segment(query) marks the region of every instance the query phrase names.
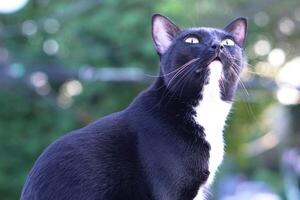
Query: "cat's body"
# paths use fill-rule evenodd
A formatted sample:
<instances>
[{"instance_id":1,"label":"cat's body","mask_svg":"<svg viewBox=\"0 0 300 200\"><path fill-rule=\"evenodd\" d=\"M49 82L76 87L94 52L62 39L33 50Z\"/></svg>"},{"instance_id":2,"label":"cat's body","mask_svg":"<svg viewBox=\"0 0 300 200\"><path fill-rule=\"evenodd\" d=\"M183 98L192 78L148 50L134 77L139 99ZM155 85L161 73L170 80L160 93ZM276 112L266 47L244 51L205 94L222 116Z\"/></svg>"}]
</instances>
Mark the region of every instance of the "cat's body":
<instances>
[{"instance_id":1,"label":"cat's body","mask_svg":"<svg viewBox=\"0 0 300 200\"><path fill-rule=\"evenodd\" d=\"M136 97L129 107L120 112L112 114L93 123L84 128L75 131L61 138L47 148L37 161L24 185L21 200L68 199L105 200L181 200L204 199L206 189L212 182L215 173L223 158L224 148L222 133L226 118L230 110L232 98L236 87L238 71L234 73L225 70L229 67L229 59L216 52L225 47L210 45L211 49L200 57L196 53L204 48L191 49L171 40L171 35L176 42L188 37L186 31L192 32L193 37L201 33L203 40L211 35L212 30L200 29L181 31L165 17L156 14L153 18L153 36L158 53L161 59L161 66L160 75L153 85ZM212 31L218 38L230 33L216 29ZM236 54L240 57L240 61L233 60L236 64L241 65L242 51L238 50ZM164 34L170 34L166 38ZM174 71L173 65L177 66ZM246 23L243 18L241 22Z\"/></svg>"}]
</instances>

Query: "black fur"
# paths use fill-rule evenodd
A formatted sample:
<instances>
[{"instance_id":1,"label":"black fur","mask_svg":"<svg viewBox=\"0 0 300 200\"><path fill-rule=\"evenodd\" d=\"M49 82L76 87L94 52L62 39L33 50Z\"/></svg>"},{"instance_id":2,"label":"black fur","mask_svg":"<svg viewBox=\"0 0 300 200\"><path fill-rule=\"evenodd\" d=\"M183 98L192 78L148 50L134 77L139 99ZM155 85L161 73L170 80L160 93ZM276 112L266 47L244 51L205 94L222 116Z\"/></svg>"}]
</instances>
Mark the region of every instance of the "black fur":
<instances>
[{"instance_id":1,"label":"black fur","mask_svg":"<svg viewBox=\"0 0 300 200\"><path fill-rule=\"evenodd\" d=\"M28 177L23 189L21 197L22 200L64 200L68 199L101 200L191 200L195 197L199 188L209 177L208 164L210 146L204 139L205 134L203 128L192 119L195 114L194 108L202 98L202 87L207 84L209 73L208 64L215 59L220 59L224 65L224 79L219 83L222 90L222 100L231 101L237 84L237 77L242 67L242 47L237 45L233 47L220 47L216 41L228 37L234 39L234 35L224 29L186 29L181 31L165 17L158 15L154 15L153 19L159 17L169 23L167 29L172 43L164 53L158 52L161 61L160 75L154 83L145 91L138 95L128 108L120 112L109 115L81 129L72 132L59 139L48 147L37 160ZM202 40L199 44L186 44L183 39L192 34ZM199 59L191 63L180 74L173 71L195 58ZM230 70L234 66L235 71Z\"/></svg>"}]
</instances>

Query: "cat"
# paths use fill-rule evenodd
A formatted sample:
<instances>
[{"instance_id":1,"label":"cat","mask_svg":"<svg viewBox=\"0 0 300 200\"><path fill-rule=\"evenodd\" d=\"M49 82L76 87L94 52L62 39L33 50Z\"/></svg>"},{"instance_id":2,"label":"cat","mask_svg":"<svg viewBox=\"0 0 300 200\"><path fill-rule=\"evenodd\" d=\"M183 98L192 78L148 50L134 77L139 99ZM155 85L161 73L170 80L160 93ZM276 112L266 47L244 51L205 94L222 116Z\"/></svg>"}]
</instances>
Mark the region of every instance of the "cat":
<instances>
[{"instance_id":1,"label":"cat","mask_svg":"<svg viewBox=\"0 0 300 200\"><path fill-rule=\"evenodd\" d=\"M206 193L223 158L224 151L223 136L223 130L227 116L230 110L238 83L240 73L244 66L244 46L247 29L247 20L241 17L234 20L223 29L209 28L202 27L198 28L179 29L169 18L156 13L152 18L152 36L155 48L160 60L160 67L159 74L152 85L147 89L139 94L125 110L109 115L90 124L83 128L67 134L50 145L38 158L28 176L22 191L21 200L74 200L78 199L91 200L201 200L206 198Z\"/></svg>"}]
</instances>

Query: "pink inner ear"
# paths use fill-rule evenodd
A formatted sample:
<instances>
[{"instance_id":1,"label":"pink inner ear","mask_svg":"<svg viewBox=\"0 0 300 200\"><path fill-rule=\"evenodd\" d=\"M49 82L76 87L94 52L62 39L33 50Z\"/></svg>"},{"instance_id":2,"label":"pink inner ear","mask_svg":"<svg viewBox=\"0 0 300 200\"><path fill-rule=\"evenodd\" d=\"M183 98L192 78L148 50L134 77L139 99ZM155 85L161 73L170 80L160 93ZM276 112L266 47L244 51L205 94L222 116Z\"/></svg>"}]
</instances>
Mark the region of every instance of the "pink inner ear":
<instances>
[{"instance_id":1,"label":"pink inner ear","mask_svg":"<svg viewBox=\"0 0 300 200\"><path fill-rule=\"evenodd\" d=\"M232 30L232 34L233 34L235 38L240 44L243 43L243 42L245 38L245 26L243 22L238 22L235 26L234 30Z\"/></svg>"},{"instance_id":2,"label":"pink inner ear","mask_svg":"<svg viewBox=\"0 0 300 200\"><path fill-rule=\"evenodd\" d=\"M166 29L166 27L165 23L163 19L156 19L154 23L153 30L153 34L157 48L157 49L160 53L164 53L167 50L171 43L171 39L168 37L170 37Z\"/></svg>"}]
</instances>

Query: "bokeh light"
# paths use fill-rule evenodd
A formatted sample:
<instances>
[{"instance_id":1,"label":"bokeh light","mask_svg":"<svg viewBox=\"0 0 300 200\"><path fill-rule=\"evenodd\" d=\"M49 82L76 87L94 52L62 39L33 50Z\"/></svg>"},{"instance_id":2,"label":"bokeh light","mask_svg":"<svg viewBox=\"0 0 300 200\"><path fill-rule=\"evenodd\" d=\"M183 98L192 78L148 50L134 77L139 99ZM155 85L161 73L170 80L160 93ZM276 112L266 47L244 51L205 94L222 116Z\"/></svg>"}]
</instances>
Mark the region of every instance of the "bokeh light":
<instances>
[{"instance_id":1,"label":"bokeh light","mask_svg":"<svg viewBox=\"0 0 300 200\"><path fill-rule=\"evenodd\" d=\"M37 31L38 30L37 25L35 22L36 21L31 20L27 20L23 22L22 27L22 33L27 36L29 36L34 35Z\"/></svg>"},{"instance_id":2,"label":"bokeh light","mask_svg":"<svg viewBox=\"0 0 300 200\"><path fill-rule=\"evenodd\" d=\"M295 23L290 18L286 17L284 18L283 18L280 20L278 25L280 32L286 35L291 35L295 30Z\"/></svg>"},{"instance_id":3,"label":"bokeh light","mask_svg":"<svg viewBox=\"0 0 300 200\"><path fill-rule=\"evenodd\" d=\"M49 18L51 19L46 19L44 23L44 29L47 33L52 34L56 33L59 30L60 26L60 25L58 21L59 20L53 19Z\"/></svg>"},{"instance_id":4,"label":"bokeh light","mask_svg":"<svg viewBox=\"0 0 300 200\"><path fill-rule=\"evenodd\" d=\"M75 96L79 95L82 91L82 84L77 80L72 80L70 81L69 81L63 84L61 88L62 92L67 96Z\"/></svg>"},{"instance_id":5,"label":"bokeh light","mask_svg":"<svg viewBox=\"0 0 300 200\"><path fill-rule=\"evenodd\" d=\"M268 60L271 65L277 67L282 65L283 64L284 64L286 56L284 51L282 49L276 48L277 49L273 49L268 56Z\"/></svg>"},{"instance_id":6,"label":"bokeh light","mask_svg":"<svg viewBox=\"0 0 300 200\"><path fill-rule=\"evenodd\" d=\"M25 7L29 0L0 0L0 13L7 14L13 13L18 11L24 7Z\"/></svg>"},{"instance_id":7,"label":"bokeh light","mask_svg":"<svg viewBox=\"0 0 300 200\"><path fill-rule=\"evenodd\" d=\"M9 75L13 78L22 78L20 77L24 76L25 72L25 68L23 64L21 63L14 63L10 65L9 70Z\"/></svg>"},{"instance_id":8,"label":"bokeh light","mask_svg":"<svg viewBox=\"0 0 300 200\"><path fill-rule=\"evenodd\" d=\"M254 19L254 23L259 26L262 27L266 26L269 22L270 20L269 15L268 17L267 13L263 12L259 12L255 14Z\"/></svg>"},{"instance_id":9,"label":"bokeh light","mask_svg":"<svg viewBox=\"0 0 300 200\"><path fill-rule=\"evenodd\" d=\"M276 81L280 84L286 84L292 87L299 88L300 88L300 57L297 57L293 59L285 64L279 72Z\"/></svg>"},{"instance_id":10,"label":"bokeh light","mask_svg":"<svg viewBox=\"0 0 300 200\"><path fill-rule=\"evenodd\" d=\"M262 56L268 55L271 49L271 45L269 41L265 40L261 40L257 41L254 45L254 51L257 55Z\"/></svg>"},{"instance_id":11,"label":"bokeh light","mask_svg":"<svg viewBox=\"0 0 300 200\"><path fill-rule=\"evenodd\" d=\"M41 87L47 84L48 80L48 76L45 73L41 72L35 72L31 74L30 77L30 82L33 86L37 87Z\"/></svg>"},{"instance_id":12,"label":"bokeh light","mask_svg":"<svg viewBox=\"0 0 300 200\"><path fill-rule=\"evenodd\" d=\"M45 53L49 55L53 55L57 54L57 53L59 50L59 46L58 42L54 39L46 39L48 40L44 41L43 45L43 49Z\"/></svg>"},{"instance_id":13,"label":"bokeh light","mask_svg":"<svg viewBox=\"0 0 300 200\"><path fill-rule=\"evenodd\" d=\"M63 93L60 93L57 98L57 102L58 106L59 106L64 109L66 109L70 107L70 105L71 107L74 101L72 98L72 97L64 95Z\"/></svg>"},{"instance_id":14,"label":"bokeh light","mask_svg":"<svg viewBox=\"0 0 300 200\"><path fill-rule=\"evenodd\" d=\"M300 94L298 90L297 89L286 86L281 86L277 91L277 98L279 102L285 105L294 105L299 103L300 98Z\"/></svg>"}]
</instances>

